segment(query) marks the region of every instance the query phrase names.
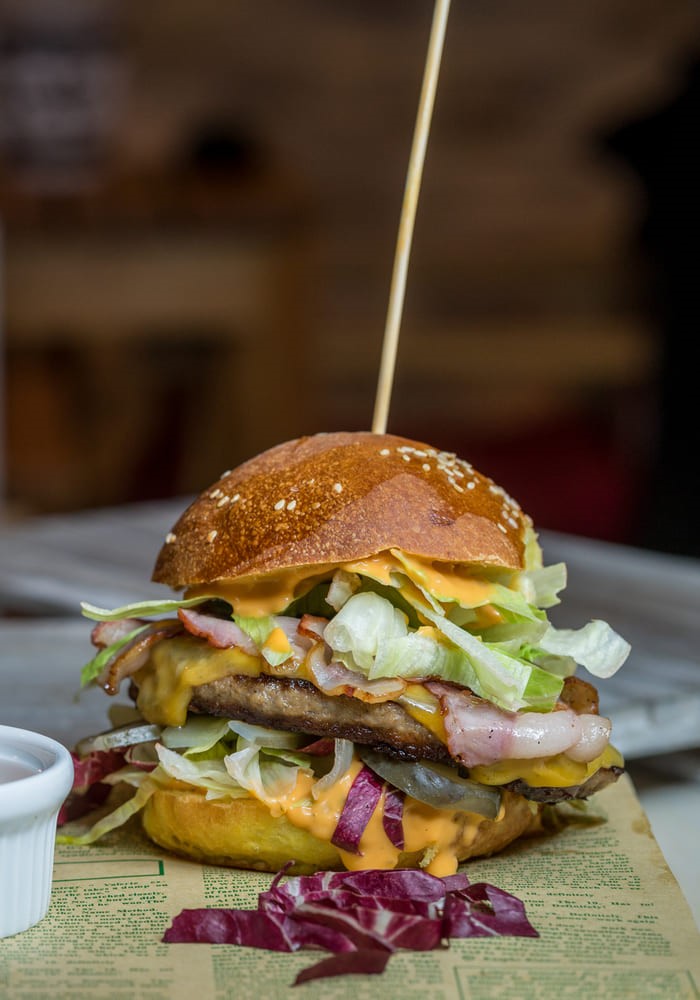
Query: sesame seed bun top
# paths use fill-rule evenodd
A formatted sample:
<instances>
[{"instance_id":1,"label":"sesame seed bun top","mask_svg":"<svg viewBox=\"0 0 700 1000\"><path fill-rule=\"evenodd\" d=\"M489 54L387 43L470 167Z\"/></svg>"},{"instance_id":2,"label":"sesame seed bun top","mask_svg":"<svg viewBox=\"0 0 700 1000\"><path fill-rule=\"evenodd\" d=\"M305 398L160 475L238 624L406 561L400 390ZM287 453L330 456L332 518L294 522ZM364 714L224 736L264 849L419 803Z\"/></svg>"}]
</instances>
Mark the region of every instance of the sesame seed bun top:
<instances>
[{"instance_id":1,"label":"sesame seed bun top","mask_svg":"<svg viewBox=\"0 0 700 1000\"><path fill-rule=\"evenodd\" d=\"M531 521L505 492L465 461L425 444L390 435L339 432L305 437L276 446L225 474L190 505L169 533L156 561L153 580L177 588L275 572L284 568L335 564L364 558L395 547L411 555L448 562L517 569L523 566L525 532Z\"/></svg>"}]
</instances>

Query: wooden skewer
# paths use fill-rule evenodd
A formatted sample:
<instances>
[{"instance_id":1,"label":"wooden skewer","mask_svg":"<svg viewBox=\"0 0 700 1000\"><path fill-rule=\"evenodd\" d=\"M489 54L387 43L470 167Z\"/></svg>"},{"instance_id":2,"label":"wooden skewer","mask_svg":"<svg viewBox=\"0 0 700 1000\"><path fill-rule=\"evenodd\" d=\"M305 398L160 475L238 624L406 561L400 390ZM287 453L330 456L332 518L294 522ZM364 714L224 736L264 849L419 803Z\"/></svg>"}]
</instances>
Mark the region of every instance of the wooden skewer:
<instances>
[{"instance_id":1,"label":"wooden skewer","mask_svg":"<svg viewBox=\"0 0 700 1000\"><path fill-rule=\"evenodd\" d=\"M393 381L411 245L421 180L450 4L450 0L436 0L425 68L405 187L392 275L372 427L373 433L385 433Z\"/></svg>"}]
</instances>

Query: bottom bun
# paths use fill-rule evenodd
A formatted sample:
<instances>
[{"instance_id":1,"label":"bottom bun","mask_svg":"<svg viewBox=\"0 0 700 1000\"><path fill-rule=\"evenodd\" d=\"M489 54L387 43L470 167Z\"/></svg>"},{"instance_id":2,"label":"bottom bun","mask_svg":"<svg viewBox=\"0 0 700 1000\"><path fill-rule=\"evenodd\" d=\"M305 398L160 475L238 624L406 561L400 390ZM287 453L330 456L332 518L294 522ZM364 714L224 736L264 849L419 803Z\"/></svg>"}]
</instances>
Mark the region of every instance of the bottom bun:
<instances>
[{"instance_id":1,"label":"bottom bun","mask_svg":"<svg viewBox=\"0 0 700 1000\"><path fill-rule=\"evenodd\" d=\"M285 816L273 817L265 805L252 797L223 800L207 800L203 792L178 789L158 789L148 801L142 814L143 829L152 840L172 853L205 863L276 873L292 859L294 863L288 869L288 873L307 874L320 870L345 868L340 854L333 845L295 826ZM521 836L540 831L539 808L521 796L503 792L504 815L497 821L483 819L474 838L456 845L457 856L460 861L496 853ZM396 868L418 867L424 852L401 853Z\"/></svg>"}]
</instances>

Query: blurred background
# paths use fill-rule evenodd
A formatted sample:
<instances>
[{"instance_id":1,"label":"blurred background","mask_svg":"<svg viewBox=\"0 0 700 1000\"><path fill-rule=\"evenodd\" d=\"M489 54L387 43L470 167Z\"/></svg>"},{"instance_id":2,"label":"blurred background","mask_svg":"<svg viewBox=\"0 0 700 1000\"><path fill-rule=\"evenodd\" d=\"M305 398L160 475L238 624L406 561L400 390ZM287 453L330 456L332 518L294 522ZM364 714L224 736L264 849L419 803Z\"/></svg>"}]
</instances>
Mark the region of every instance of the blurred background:
<instances>
[{"instance_id":1,"label":"blurred background","mask_svg":"<svg viewBox=\"0 0 700 1000\"><path fill-rule=\"evenodd\" d=\"M3 0L0 4L0 395L2 410L0 519L186 495L204 488L224 470L272 444L310 431L370 428L397 226L433 6L431 0L309 0L224 4L209 0ZM700 10L689 0L589 0L584 4L474 0L452 6L414 239L389 429L461 453L515 494L541 528L700 556L696 351Z\"/></svg>"}]
</instances>

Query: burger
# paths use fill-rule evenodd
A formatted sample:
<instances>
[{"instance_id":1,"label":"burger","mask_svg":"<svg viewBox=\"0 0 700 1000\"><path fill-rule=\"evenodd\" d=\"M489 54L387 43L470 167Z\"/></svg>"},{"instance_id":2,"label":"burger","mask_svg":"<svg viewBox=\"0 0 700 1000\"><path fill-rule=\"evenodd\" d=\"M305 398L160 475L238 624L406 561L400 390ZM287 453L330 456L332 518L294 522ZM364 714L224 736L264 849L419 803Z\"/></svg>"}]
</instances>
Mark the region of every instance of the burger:
<instances>
[{"instance_id":1,"label":"burger","mask_svg":"<svg viewBox=\"0 0 700 1000\"><path fill-rule=\"evenodd\" d=\"M579 664L596 678L608 678L622 664L630 648L605 622L593 621L576 630L554 628L546 616L567 581L564 564L545 566L531 520L505 491L462 459L425 444L391 435L364 432L319 434L280 444L224 474L187 508L164 540L152 578L178 593L110 611L83 604L98 654L83 669L83 681L114 695L126 684L137 713L129 722L77 744L76 781L87 802L99 788L113 790L99 814L60 839L91 843L139 813L146 835L170 852L209 863L261 870L380 869L419 866L436 875L451 874L464 859L491 854L542 826L543 811L565 800L583 800L619 777L625 764L610 742L611 722L599 714L597 689L574 674Z\"/></svg>"}]
</instances>

